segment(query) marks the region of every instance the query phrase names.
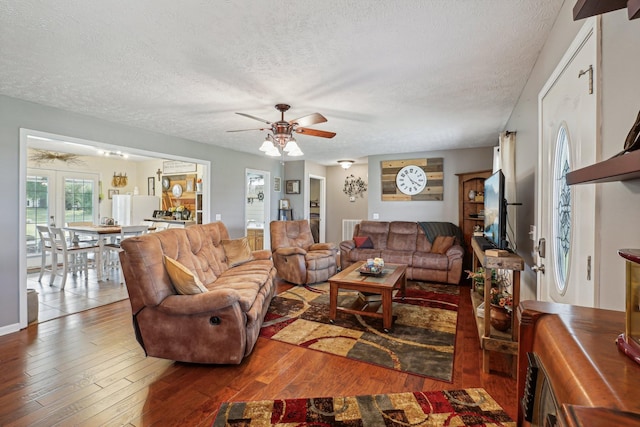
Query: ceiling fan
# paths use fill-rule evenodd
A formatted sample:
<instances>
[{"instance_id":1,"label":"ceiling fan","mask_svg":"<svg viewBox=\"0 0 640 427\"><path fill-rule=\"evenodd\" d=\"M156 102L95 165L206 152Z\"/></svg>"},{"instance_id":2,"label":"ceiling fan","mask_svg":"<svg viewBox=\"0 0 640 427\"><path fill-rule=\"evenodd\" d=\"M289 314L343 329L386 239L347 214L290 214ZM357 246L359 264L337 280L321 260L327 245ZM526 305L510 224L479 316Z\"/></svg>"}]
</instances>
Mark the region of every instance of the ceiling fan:
<instances>
[{"instance_id":1,"label":"ceiling fan","mask_svg":"<svg viewBox=\"0 0 640 427\"><path fill-rule=\"evenodd\" d=\"M337 133L309 128L307 126L325 122L328 120L319 113L310 114L290 121L285 121L284 114L291 106L287 104L278 104L274 107L281 112L281 120L273 122L254 116L244 113L236 113L236 114L265 123L270 127L251 129L231 130L227 132L238 132L254 130L265 131L269 131L272 133L266 137L283 149L284 149L288 142L294 140L292 134L295 133L312 136L327 138L333 138Z\"/></svg>"}]
</instances>

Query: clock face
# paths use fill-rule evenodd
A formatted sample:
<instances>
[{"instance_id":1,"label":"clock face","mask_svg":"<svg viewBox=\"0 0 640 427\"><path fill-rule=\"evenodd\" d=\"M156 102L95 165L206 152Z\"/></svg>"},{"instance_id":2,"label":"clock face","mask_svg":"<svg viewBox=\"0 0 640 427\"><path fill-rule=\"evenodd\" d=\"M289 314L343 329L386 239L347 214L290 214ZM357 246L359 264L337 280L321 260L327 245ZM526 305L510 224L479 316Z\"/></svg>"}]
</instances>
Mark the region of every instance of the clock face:
<instances>
[{"instance_id":1,"label":"clock face","mask_svg":"<svg viewBox=\"0 0 640 427\"><path fill-rule=\"evenodd\" d=\"M427 183L427 178L425 172L421 167L414 165L409 165L401 168L396 177L396 185L401 192L407 195L415 195L423 191Z\"/></svg>"},{"instance_id":2,"label":"clock face","mask_svg":"<svg viewBox=\"0 0 640 427\"><path fill-rule=\"evenodd\" d=\"M162 180L162 186L164 190L168 190L170 186L170 181L168 177L163 177Z\"/></svg>"}]
</instances>

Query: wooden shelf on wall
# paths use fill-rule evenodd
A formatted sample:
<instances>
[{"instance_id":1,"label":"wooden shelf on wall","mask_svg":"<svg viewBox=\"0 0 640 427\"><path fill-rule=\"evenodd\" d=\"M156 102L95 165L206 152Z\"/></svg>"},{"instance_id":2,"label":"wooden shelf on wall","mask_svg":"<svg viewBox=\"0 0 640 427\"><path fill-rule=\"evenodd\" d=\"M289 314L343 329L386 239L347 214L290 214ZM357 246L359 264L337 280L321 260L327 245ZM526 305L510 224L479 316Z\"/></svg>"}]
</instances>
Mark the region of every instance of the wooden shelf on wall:
<instances>
[{"instance_id":1,"label":"wooden shelf on wall","mask_svg":"<svg viewBox=\"0 0 640 427\"><path fill-rule=\"evenodd\" d=\"M632 152L597 163L568 173L566 179L568 185L621 181L640 178L640 149Z\"/></svg>"},{"instance_id":2,"label":"wooden shelf on wall","mask_svg":"<svg viewBox=\"0 0 640 427\"><path fill-rule=\"evenodd\" d=\"M640 0L577 0L573 9L573 16L574 20L577 20L614 11L625 8L628 8L628 18L633 19L640 18Z\"/></svg>"}]
</instances>

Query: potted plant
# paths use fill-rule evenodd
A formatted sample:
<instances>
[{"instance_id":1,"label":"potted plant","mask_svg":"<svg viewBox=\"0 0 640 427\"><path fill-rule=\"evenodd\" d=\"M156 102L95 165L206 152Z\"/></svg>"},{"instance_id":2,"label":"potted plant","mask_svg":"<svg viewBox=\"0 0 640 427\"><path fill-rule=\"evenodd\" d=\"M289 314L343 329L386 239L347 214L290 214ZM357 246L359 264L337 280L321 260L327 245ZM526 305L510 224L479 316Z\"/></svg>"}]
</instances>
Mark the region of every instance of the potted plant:
<instances>
[{"instance_id":1,"label":"potted plant","mask_svg":"<svg viewBox=\"0 0 640 427\"><path fill-rule=\"evenodd\" d=\"M506 289L503 283L501 283L496 287L491 287L490 294L491 311L490 318L491 324L495 329L503 332L508 330L511 326L511 322L513 307L513 297Z\"/></svg>"},{"instance_id":2,"label":"potted plant","mask_svg":"<svg viewBox=\"0 0 640 427\"><path fill-rule=\"evenodd\" d=\"M482 266L475 271L465 270L467 274L467 279L471 279L474 288L480 295L484 295L485 275L485 270ZM497 275L495 270L493 270L492 273L491 283L492 287L499 285Z\"/></svg>"}]
</instances>

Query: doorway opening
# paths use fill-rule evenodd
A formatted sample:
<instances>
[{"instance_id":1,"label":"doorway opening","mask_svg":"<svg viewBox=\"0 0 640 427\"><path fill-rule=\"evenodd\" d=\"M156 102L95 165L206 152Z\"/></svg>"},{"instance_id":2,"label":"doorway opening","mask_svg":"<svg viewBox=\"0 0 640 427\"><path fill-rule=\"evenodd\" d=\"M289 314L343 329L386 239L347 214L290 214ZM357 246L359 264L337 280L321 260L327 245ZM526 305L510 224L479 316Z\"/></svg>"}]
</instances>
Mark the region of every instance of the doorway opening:
<instances>
[{"instance_id":1,"label":"doorway opening","mask_svg":"<svg viewBox=\"0 0 640 427\"><path fill-rule=\"evenodd\" d=\"M106 304L129 297L118 273L111 276L109 281L99 282L94 271L90 270L86 280L84 276L68 282L64 290L49 286L49 278L46 274L41 285L37 280L39 274L29 275L29 267L41 266L41 259L36 226L54 223L59 226L72 222L90 222L97 225L101 217L111 216L111 201L108 195L119 194L161 195L162 189L161 181L164 163L176 164L189 163L197 165L199 175L204 182L209 182L210 161L136 149L125 148L103 143L28 129L20 129L19 221L25 226L25 238L19 242L19 296L20 328L26 327L28 319L27 288L39 287L46 295L46 304L39 304L39 322ZM209 192L200 192L198 197L202 222L209 222L210 210ZM113 187L116 175L125 177L117 182L129 182L129 187ZM194 181L192 194L196 194ZM188 182L183 189L187 192Z\"/></svg>"}]
</instances>

